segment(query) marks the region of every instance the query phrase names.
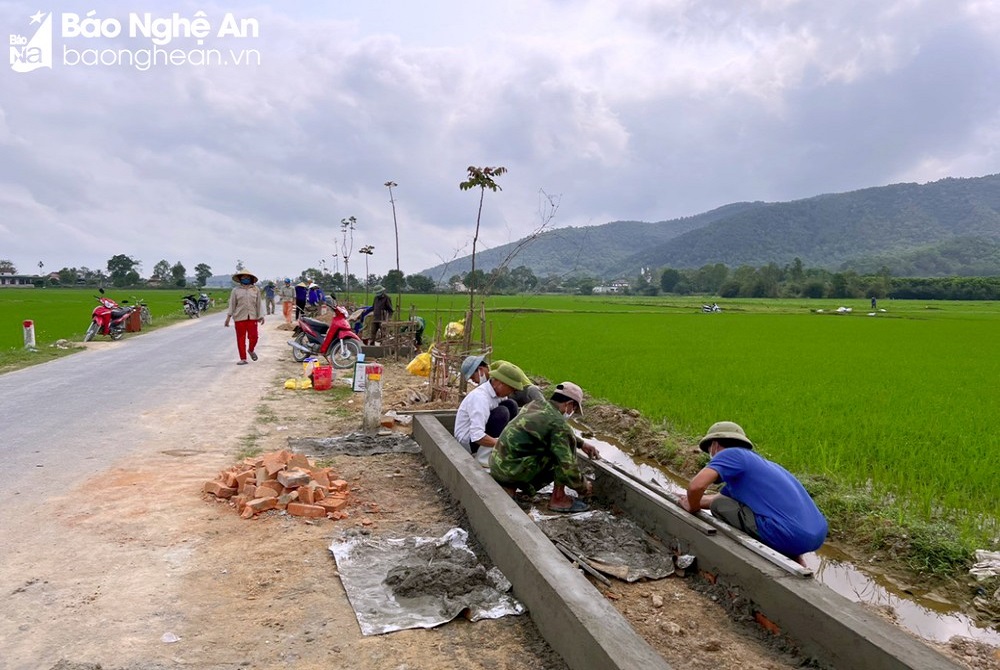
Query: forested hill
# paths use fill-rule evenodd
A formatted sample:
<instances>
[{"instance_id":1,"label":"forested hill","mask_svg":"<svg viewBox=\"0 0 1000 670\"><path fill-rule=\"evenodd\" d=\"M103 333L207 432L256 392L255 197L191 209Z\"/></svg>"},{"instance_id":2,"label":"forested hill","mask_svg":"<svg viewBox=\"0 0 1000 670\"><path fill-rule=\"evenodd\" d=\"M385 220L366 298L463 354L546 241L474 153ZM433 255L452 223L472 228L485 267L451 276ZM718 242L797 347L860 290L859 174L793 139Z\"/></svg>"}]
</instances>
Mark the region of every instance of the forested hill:
<instances>
[{"instance_id":1,"label":"forested hill","mask_svg":"<svg viewBox=\"0 0 1000 670\"><path fill-rule=\"evenodd\" d=\"M873 272L886 265L896 276L1000 275L1000 174L976 178L949 178L926 184L899 184L780 203L737 203L689 218L654 223L618 222L598 226L552 230L526 246L510 263L510 268L525 264L537 275L576 273L600 278L633 277L641 267L695 268L720 262L732 268L742 265L761 266L772 262L782 266L799 257L806 267ZM489 271L510 254L518 242L477 254L477 268ZM423 272L437 280L470 270L469 257Z\"/></svg>"}]
</instances>

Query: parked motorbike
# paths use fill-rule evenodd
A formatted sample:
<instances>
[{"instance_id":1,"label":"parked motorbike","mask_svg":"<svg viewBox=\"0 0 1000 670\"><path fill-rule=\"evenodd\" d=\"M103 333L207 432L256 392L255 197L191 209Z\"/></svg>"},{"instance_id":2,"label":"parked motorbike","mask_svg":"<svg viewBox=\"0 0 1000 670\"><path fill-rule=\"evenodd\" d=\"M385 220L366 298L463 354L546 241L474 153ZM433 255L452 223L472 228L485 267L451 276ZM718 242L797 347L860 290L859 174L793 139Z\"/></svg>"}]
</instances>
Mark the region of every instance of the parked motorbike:
<instances>
[{"instance_id":1,"label":"parked motorbike","mask_svg":"<svg viewBox=\"0 0 1000 670\"><path fill-rule=\"evenodd\" d=\"M182 297L184 313L190 318L199 318L201 309L200 311L198 304L198 297L192 294L190 294Z\"/></svg>"},{"instance_id":2,"label":"parked motorbike","mask_svg":"<svg viewBox=\"0 0 1000 670\"><path fill-rule=\"evenodd\" d=\"M89 342L98 334L110 336L111 340L118 340L122 338L125 332L127 319L136 309L127 305L128 300L123 300L121 305L104 295L104 288L99 288L100 296L94 296L100 304L92 311L92 321L84 337L84 342Z\"/></svg>"},{"instance_id":3,"label":"parked motorbike","mask_svg":"<svg viewBox=\"0 0 1000 670\"><path fill-rule=\"evenodd\" d=\"M712 313L721 312L722 310L717 303L714 303L710 305L704 303L701 308L702 312L707 313Z\"/></svg>"},{"instance_id":4,"label":"parked motorbike","mask_svg":"<svg viewBox=\"0 0 1000 670\"><path fill-rule=\"evenodd\" d=\"M297 362L302 362L309 357L323 356L330 361L333 366L339 369L352 368L362 350L361 338L351 328L347 310L343 307L333 305L329 299L327 303L332 309L333 319L330 324L303 315L297 321L293 339L287 342L292 348L293 359Z\"/></svg>"},{"instance_id":5,"label":"parked motorbike","mask_svg":"<svg viewBox=\"0 0 1000 670\"><path fill-rule=\"evenodd\" d=\"M197 303L200 312L204 312L208 310L210 302L210 297L205 293L201 293L198 297Z\"/></svg>"}]
</instances>

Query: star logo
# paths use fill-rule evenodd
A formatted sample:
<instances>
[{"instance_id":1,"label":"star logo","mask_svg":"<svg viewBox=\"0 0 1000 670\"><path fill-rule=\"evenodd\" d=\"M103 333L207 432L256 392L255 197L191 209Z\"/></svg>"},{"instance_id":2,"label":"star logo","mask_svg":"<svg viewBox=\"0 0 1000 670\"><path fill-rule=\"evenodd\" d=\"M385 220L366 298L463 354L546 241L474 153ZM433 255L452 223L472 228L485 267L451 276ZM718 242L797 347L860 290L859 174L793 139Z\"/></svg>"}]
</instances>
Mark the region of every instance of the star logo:
<instances>
[{"instance_id":1,"label":"star logo","mask_svg":"<svg viewBox=\"0 0 1000 670\"><path fill-rule=\"evenodd\" d=\"M46 14L41 11L37 11L36 14L29 17L31 20L29 25L32 25L36 23L40 23Z\"/></svg>"}]
</instances>

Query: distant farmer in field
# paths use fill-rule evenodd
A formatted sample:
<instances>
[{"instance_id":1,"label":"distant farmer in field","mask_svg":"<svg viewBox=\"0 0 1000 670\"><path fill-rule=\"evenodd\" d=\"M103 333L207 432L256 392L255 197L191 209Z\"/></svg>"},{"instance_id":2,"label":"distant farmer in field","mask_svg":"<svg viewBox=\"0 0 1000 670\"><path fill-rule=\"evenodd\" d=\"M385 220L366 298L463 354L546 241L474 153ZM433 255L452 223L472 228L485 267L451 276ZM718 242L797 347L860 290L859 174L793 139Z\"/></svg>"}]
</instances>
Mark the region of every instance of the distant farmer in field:
<instances>
[{"instance_id":1,"label":"distant farmer in field","mask_svg":"<svg viewBox=\"0 0 1000 670\"><path fill-rule=\"evenodd\" d=\"M278 293L282 306L284 319L287 324L292 324L292 315L295 304L295 291L291 284L291 279L286 277L283 282L282 286L278 289Z\"/></svg>"},{"instance_id":2,"label":"distant farmer in field","mask_svg":"<svg viewBox=\"0 0 1000 670\"><path fill-rule=\"evenodd\" d=\"M871 296L871 309L874 310L877 308L877 300L875 296Z\"/></svg>"},{"instance_id":3,"label":"distant farmer in field","mask_svg":"<svg viewBox=\"0 0 1000 670\"><path fill-rule=\"evenodd\" d=\"M600 459L599 451L591 443L576 436L567 420L576 412L582 414L583 392L579 386L571 382L564 382L557 385L549 400L534 400L524 407L502 432L490 457L489 464L491 476L512 496L519 490L531 495L548 484L553 483L553 491L549 503L549 510L570 513L587 511L587 503L565 493L568 486L585 497L591 494L591 483L584 478L577 461L576 448L582 449L589 458Z\"/></svg>"},{"instance_id":4,"label":"distant farmer in field","mask_svg":"<svg viewBox=\"0 0 1000 670\"><path fill-rule=\"evenodd\" d=\"M372 330L369 344L375 344L377 339L382 322L387 321L392 317L394 310L392 305L391 298L387 295L384 287L380 285L376 285L373 289L375 296L372 307Z\"/></svg>"},{"instance_id":5,"label":"distant farmer in field","mask_svg":"<svg viewBox=\"0 0 1000 670\"><path fill-rule=\"evenodd\" d=\"M247 365L247 354L255 362L258 358L255 349L258 339L258 325L264 323L261 293L256 285L258 278L249 271L240 270L231 277L237 286L231 290L224 326L229 327L231 321L234 321L239 357L238 365Z\"/></svg>"},{"instance_id":6,"label":"distant farmer in field","mask_svg":"<svg viewBox=\"0 0 1000 670\"><path fill-rule=\"evenodd\" d=\"M273 315L275 311L275 284L270 281L265 286L264 292L266 315Z\"/></svg>"},{"instance_id":7,"label":"distant farmer in field","mask_svg":"<svg viewBox=\"0 0 1000 670\"><path fill-rule=\"evenodd\" d=\"M496 443L497 438L510 420L512 416L508 405L500 406L504 399L514 392L524 388L527 377L516 365L505 363L497 368L493 375L466 395L459 406L456 415L454 433L456 440L472 454L485 467L489 453ZM514 403L513 408L515 414L518 409Z\"/></svg>"},{"instance_id":8,"label":"distant farmer in field","mask_svg":"<svg viewBox=\"0 0 1000 670\"><path fill-rule=\"evenodd\" d=\"M803 564L802 554L817 550L824 542L828 531L827 521L798 480L781 466L758 455L740 425L722 420L712 425L699 444L701 450L711 455L711 460L689 483L686 495L680 497L682 508L694 513L701 509L710 509L713 516L737 528L779 552ZM725 483L721 493L706 495L706 488L720 480Z\"/></svg>"}]
</instances>

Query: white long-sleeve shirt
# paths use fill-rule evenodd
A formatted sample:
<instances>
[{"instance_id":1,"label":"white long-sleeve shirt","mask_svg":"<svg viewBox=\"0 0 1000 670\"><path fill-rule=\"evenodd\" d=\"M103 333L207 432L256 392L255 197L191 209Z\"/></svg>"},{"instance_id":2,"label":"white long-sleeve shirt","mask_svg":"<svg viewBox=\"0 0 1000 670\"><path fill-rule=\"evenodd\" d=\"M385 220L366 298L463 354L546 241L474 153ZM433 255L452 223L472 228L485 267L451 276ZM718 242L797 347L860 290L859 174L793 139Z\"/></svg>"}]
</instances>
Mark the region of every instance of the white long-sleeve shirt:
<instances>
[{"instance_id":1,"label":"white long-sleeve shirt","mask_svg":"<svg viewBox=\"0 0 1000 670\"><path fill-rule=\"evenodd\" d=\"M486 436L485 429L490 412L498 406L501 400L496 394L491 383L484 383L469 392L461 403L456 414L454 434L457 441L471 453L472 449L471 445Z\"/></svg>"}]
</instances>

